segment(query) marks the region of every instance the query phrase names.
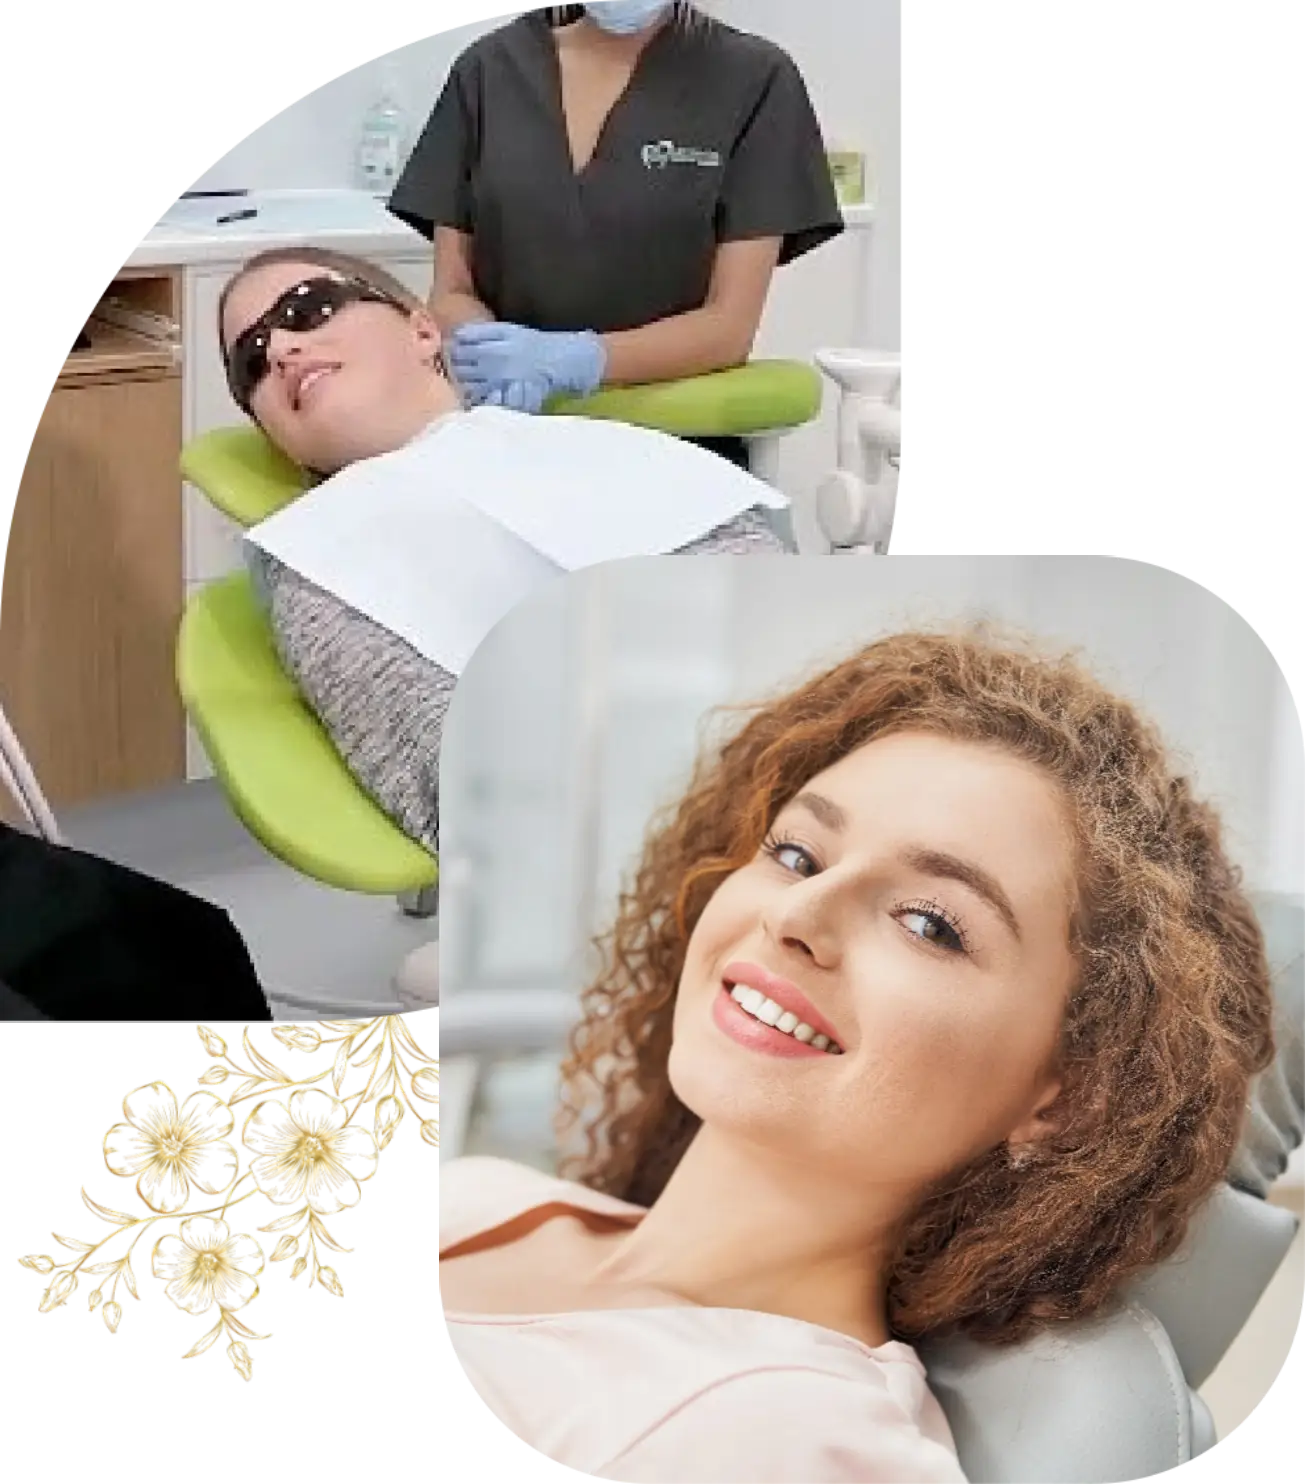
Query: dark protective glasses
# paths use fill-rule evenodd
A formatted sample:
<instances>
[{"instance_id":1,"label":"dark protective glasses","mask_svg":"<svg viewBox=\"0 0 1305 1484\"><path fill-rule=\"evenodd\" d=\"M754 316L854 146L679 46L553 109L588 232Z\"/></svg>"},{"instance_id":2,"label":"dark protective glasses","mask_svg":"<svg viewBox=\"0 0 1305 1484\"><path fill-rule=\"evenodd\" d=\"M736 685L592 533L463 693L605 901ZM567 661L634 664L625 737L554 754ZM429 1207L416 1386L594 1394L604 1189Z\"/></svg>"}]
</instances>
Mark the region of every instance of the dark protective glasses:
<instances>
[{"instance_id":1,"label":"dark protective glasses","mask_svg":"<svg viewBox=\"0 0 1305 1484\"><path fill-rule=\"evenodd\" d=\"M294 333L307 333L318 329L342 309L353 303L368 302L386 304L408 315L408 308L386 292L360 279L320 276L302 281L283 293L267 311L236 338L225 354L228 385L236 404L248 414L253 394L270 370L269 350L272 334L278 330Z\"/></svg>"}]
</instances>

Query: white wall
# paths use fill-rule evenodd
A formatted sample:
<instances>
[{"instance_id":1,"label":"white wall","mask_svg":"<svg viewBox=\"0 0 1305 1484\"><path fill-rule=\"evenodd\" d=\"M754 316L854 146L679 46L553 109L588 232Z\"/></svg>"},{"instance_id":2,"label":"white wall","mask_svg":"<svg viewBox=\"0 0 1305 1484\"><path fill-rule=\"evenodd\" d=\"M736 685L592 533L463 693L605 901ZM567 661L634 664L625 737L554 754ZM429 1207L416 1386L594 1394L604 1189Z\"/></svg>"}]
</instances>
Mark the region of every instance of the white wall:
<instances>
[{"instance_id":1,"label":"white wall","mask_svg":"<svg viewBox=\"0 0 1305 1484\"><path fill-rule=\"evenodd\" d=\"M858 327L863 337L883 349L900 349L901 134L900 129L900 0L713 0L711 12L731 24L764 35L785 48L801 69L827 137L837 136L867 153L871 184L877 203L867 325Z\"/></svg>"},{"instance_id":2,"label":"white wall","mask_svg":"<svg viewBox=\"0 0 1305 1484\"><path fill-rule=\"evenodd\" d=\"M768 36L789 51L802 70L824 128L867 150L879 205L869 297L869 324L857 330L887 349L900 348L900 0L712 0L708 8L726 22ZM375 98L385 60L393 65L414 136L428 116L454 57L475 38L502 22L496 19L440 33L381 58L372 59L299 100L286 99L287 107L204 171L194 189L276 189L341 187L352 184L357 135L362 115Z\"/></svg>"},{"instance_id":3,"label":"white wall","mask_svg":"<svg viewBox=\"0 0 1305 1484\"><path fill-rule=\"evenodd\" d=\"M394 67L402 104L408 116L413 143L436 100L453 60L470 42L501 22L492 20L440 33L382 57L371 59L298 100L286 99L286 108L238 144L195 181L194 189L321 189L353 186L359 128L365 111L376 99L386 64Z\"/></svg>"}]
</instances>

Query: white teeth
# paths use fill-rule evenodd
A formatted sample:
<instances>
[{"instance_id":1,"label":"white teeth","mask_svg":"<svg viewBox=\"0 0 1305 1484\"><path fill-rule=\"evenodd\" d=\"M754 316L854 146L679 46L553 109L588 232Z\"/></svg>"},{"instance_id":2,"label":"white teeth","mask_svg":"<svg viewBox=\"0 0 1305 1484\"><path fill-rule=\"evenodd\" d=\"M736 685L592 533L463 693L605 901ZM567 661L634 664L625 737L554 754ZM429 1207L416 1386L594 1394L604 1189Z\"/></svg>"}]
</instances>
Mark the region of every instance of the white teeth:
<instances>
[{"instance_id":1,"label":"white teeth","mask_svg":"<svg viewBox=\"0 0 1305 1484\"><path fill-rule=\"evenodd\" d=\"M737 985L730 988L731 998L752 1017L819 1050L841 1055L841 1049L826 1036L816 1033L813 1028L754 988Z\"/></svg>"},{"instance_id":2,"label":"white teeth","mask_svg":"<svg viewBox=\"0 0 1305 1484\"><path fill-rule=\"evenodd\" d=\"M300 403L306 391L313 385L329 373L328 368L321 368L307 374L300 383L296 395L296 404Z\"/></svg>"}]
</instances>

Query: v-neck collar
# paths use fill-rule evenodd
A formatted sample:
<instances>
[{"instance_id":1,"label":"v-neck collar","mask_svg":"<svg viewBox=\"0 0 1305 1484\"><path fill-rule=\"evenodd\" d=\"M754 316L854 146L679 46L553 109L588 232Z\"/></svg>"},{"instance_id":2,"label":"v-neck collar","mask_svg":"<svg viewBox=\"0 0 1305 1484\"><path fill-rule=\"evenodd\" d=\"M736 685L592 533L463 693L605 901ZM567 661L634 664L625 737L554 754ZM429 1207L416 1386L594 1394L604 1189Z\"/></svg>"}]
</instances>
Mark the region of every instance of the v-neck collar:
<instances>
[{"instance_id":1,"label":"v-neck collar","mask_svg":"<svg viewBox=\"0 0 1305 1484\"><path fill-rule=\"evenodd\" d=\"M638 86L643 82L650 67L666 48L676 24L673 19L666 20L640 53L626 86L612 107L603 123L589 159L577 167L572 154L564 103L561 63L554 29L545 12L534 11L521 18L542 48L547 69L543 79L543 92L552 111L555 131L564 165L574 185L581 186L603 156L610 139Z\"/></svg>"}]
</instances>

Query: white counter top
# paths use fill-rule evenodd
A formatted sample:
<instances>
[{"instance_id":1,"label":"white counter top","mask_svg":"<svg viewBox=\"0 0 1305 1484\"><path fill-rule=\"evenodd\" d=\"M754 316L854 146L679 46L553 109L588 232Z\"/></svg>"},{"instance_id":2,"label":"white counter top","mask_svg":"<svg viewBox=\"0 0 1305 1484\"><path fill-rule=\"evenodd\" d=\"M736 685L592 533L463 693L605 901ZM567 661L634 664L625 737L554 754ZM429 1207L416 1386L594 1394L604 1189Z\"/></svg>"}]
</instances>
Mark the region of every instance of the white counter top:
<instances>
[{"instance_id":1,"label":"white counter top","mask_svg":"<svg viewBox=\"0 0 1305 1484\"><path fill-rule=\"evenodd\" d=\"M238 262L262 250L311 242L362 255L412 251L415 256L430 250L424 238L389 213L383 200L356 189L253 192L246 196L215 197L179 201L146 237L124 266L133 269ZM845 207L844 217L849 230L864 230L873 224L874 208L870 205ZM248 210L258 213L252 218L220 225L219 217Z\"/></svg>"},{"instance_id":2,"label":"white counter top","mask_svg":"<svg viewBox=\"0 0 1305 1484\"><path fill-rule=\"evenodd\" d=\"M359 190L252 192L246 196L201 198L177 202L128 259L127 268L142 268L236 262L266 249L313 242L364 255L409 250L417 255L430 250L424 238L389 213L383 200ZM251 209L258 214L252 218L220 225L218 218Z\"/></svg>"}]
</instances>

